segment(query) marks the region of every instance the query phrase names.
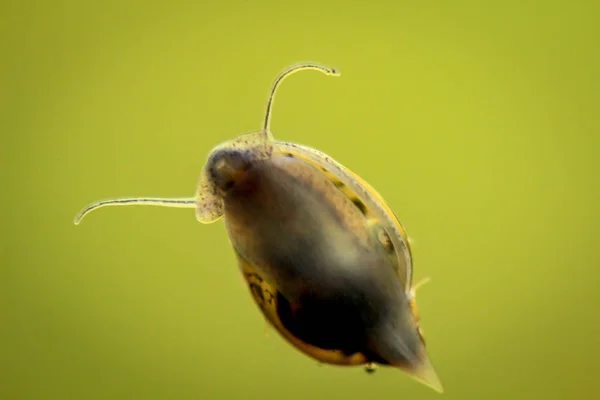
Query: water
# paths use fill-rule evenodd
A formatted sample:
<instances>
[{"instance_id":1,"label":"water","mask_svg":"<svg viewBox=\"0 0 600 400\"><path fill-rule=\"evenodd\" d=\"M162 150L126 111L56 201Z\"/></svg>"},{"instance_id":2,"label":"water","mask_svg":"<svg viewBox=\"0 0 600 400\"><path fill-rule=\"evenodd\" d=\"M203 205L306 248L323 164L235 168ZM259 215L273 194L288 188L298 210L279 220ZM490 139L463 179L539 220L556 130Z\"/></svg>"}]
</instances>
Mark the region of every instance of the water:
<instances>
[{"instance_id":1,"label":"water","mask_svg":"<svg viewBox=\"0 0 600 400\"><path fill-rule=\"evenodd\" d=\"M3 111L0 154L4 174L1 325L0 398L13 399L221 399L437 398L438 394L396 370L381 368L369 375L361 368L321 367L289 346L274 332L264 337L265 322L242 282L221 221L209 226L196 223L193 211L144 207L104 209L88 216L79 227L71 223L76 213L91 200L119 196L191 196L207 154L217 143L260 126L269 85L282 68L297 61L312 60L340 68L339 79L308 71L289 78L278 93L271 129L278 138L309 145L328 153L370 182L386 199L414 239L415 280L431 275L432 281L417 294L429 354L450 399L595 399L600 335L598 286L600 258L595 241L599 215L599 107L598 5L545 3L543 7L507 1L490 8L471 2L387 6L388 2L360 6L345 2L198 4L105 3L96 6L70 1L57 3L37 2L7 6L1 72Z\"/></svg>"}]
</instances>

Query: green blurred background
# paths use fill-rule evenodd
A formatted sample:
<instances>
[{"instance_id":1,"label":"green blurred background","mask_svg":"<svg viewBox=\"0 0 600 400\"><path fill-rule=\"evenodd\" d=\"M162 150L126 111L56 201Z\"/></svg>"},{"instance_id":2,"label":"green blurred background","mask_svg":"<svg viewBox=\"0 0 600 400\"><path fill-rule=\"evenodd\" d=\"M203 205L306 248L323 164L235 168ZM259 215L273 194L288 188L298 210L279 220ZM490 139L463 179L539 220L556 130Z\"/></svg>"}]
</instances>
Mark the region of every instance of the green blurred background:
<instances>
[{"instance_id":1,"label":"green blurred background","mask_svg":"<svg viewBox=\"0 0 600 400\"><path fill-rule=\"evenodd\" d=\"M417 399L437 399L439 395L396 370L382 368L372 377L359 368L321 367L286 344L274 331L265 339L265 323L241 281L222 223L205 226L196 222L193 211L155 208L107 208L89 216L78 228L71 223L76 212L90 201L113 196L191 196L208 151L218 143L259 126L269 85L280 70L296 61L311 60L338 67L343 76L332 79L313 71L295 75L282 86L274 111L273 128L276 137L317 147L354 170L381 192L415 239L415 279L430 275L434 279L418 295L429 352L450 399L598 399L600 364L600 256L596 242L599 211L600 4L596 1L546 2L519 1L479 2L352 2L307 0L302 2L3 1L0 16L1 166L3 171L0 330L0 399Z\"/></svg>"}]
</instances>

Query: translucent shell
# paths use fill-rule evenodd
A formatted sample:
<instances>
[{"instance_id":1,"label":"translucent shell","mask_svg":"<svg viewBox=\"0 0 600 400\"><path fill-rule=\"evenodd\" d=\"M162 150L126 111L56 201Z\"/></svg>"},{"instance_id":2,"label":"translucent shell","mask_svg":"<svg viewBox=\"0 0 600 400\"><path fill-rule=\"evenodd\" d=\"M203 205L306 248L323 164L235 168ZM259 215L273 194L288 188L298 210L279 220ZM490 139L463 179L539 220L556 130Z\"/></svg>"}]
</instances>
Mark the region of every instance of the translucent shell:
<instances>
[{"instance_id":1,"label":"translucent shell","mask_svg":"<svg viewBox=\"0 0 600 400\"><path fill-rule=\"evenodd\" d=\"M201 174L196 193L196 218L202 223L206 224L215 222L223 216L223 201L210 177L209 166L214 155L223 150L240 151L244 152L251 161L265 160L277 155L291 155L318 168L337 186L339 190L362 209L368 224L379 227L385 234L382 240L389 240L396 252L397 258L397 274L408 295L411 288L412 274L412 258L408 238L404 228L379 193L360 177L328 155L313 148L298 144L274 140L272 134L264 130L260 130L240 135L215 147L211 152Z\"/></svg>"},{"instance_id":2,"label":"translucent shell","mask_svg":"<svg viewBox=\"0 0 600 400\"><path fill-rule=\"evenodd\" d=\"M406 293L410 292L412 277L412 257L406 231L379 193L361 178L350 170L326 154L310 147L298 144L280 141L275 141L273 146L278 151L284 154L288 153L317 167L336 185L341 192L352 200L363 212L368 224L379 227L385 234L381 241L390 240L397 256L397 273Z\"/></svg>"},{"instance_id":3,"label":"translucent shell","mask_svg":"<svg viewBox=\"0 0 600 400\"><path fill-rule=\"evenodd\" d=\"M248 285L251 294L255 302L262 312L268 323L274 327L287 341L300 351L310 356L320 362L338 365L363 365L368 361L364 355L360 353L356 353L347 355L340 351L320 348L304 342L296 337L285 328L279 317L277 309L277 289L259 275L254 267L236 253L240 270L244 277Z\"/></svg>"}]
</instances>

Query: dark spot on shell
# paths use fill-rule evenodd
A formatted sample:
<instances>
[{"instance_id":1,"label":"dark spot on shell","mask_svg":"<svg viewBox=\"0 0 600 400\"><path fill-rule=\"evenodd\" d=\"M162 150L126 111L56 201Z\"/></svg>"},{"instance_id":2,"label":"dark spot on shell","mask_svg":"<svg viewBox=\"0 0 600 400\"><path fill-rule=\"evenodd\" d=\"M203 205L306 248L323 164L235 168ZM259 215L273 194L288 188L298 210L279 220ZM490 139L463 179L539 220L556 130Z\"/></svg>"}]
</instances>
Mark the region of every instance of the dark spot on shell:
<instances>
[{"instance_id":1,"label":"dark spot on shell","mask_svg":"<svg viewBox=\"0 0 600 400\"><path fill-rule=\"evenodd\" d=\"M246 275L248 279L252 279L253 278L257 280L259 282L263 282L263 280L261 276L255 273L247 273Z\"/></svg>"},{"instance_id":2,"label":"dark spot on shell","mask_svg":"<svg viewBox=\"0 0 600 400\"><path fill-rule=\"evenodd\" d=\"M381 229L378 233L378 238L381 243L386 251L389 253L393 253L395 249L394 248L393 244L389 236L385 230Z\"/></svg>"},{"instance_id":3,"label":"dark spot on shell","mask_svg":"<svg viewBox=\"0 0 600 400\"><path fill-rule=\"evenodd\" d=\"M263 294L262 288L257 284L253 283L251 283L250 286L251 289L257 299L259 299L261 303L264 303L265 301Z\"/></svg>"},{"instance_id":4,"label":"dark spot on shell","mask_svg":"<svg viewBox=\"0 0 600 400\"><path fill-rule=\"evenodd\" d=\"M357 198L353 198L351 199L353 203L360 211L363 215L366 215L367 213L367 209L365 205L360 199Z\"/></svg>"},{"instance_id":5,"label":"dark spot on shell","mask_svg":"<svg viewBox=\"0 0 600 400\"><path fill-rule=\"evenodd\" d=\"M333 184L339 189L341 189L345 187L345 184L343 182L339 181L335 180L337 181L333 181Z\"/></svg>"},{"instance_id":6,"label":"dark spot on shell","mask_svg":"<svg viewBox=\"0 0 600 400\"><path fill-rule=\"evenodd\" d=\"M293 154L289 153L284 154L286 155L286 157L294 158Z\"/></svg>"}]
</instances>

